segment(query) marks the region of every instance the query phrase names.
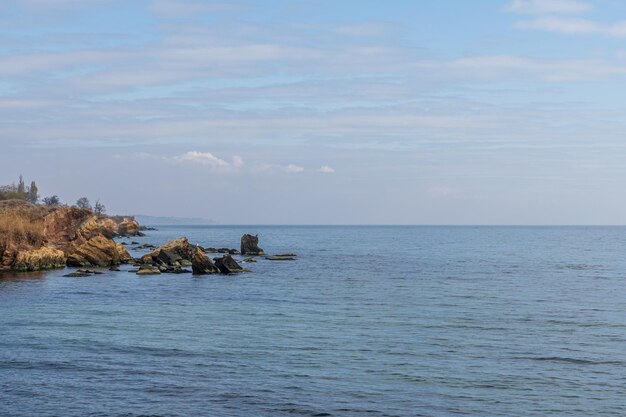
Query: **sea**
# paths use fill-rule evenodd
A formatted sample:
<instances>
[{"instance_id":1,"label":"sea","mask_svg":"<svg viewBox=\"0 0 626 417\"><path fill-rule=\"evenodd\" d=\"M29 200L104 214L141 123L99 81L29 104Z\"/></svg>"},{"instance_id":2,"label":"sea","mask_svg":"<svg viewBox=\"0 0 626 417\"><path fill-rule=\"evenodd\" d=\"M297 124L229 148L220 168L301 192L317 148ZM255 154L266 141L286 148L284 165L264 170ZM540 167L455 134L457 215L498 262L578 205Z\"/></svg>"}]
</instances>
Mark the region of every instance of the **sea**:
<instances>
[{"instance_id":1,"label":"sea","mask_svg":"<svg viewBox=\"0 0 626 417\"><path fill-rule=\"evenodd\" d=\"M239 417L406 416L626 416L626 227L274 226L163 226L140 237L120 241L159 244L183 235L201 246L238 248L242 233L259 234L259 244L268 254L297 253L297 260L245 263L250 272L234 275L165 274L141 277L123 270L87 277L63 277L73 269L27 274L0 275L0 416L127 416L235 416ZM135 257L147 253L133 249Z\"/></svg>"}]
</instances>

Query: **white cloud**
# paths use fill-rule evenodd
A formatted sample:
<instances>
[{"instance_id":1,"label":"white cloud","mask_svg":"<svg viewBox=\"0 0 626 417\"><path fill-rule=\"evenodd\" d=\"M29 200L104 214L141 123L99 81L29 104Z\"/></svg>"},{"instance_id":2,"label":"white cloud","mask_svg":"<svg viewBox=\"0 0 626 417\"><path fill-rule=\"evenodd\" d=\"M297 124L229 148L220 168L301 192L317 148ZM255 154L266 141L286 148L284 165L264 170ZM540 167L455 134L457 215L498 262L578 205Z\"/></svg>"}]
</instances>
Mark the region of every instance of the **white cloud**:
<instances>
[{"instance_id":1,"label":"white cloud","mask_svg":"<svg viewBox=\"0 0 626 417\"><path fill-rule=\"evenodd\" d=\"M197 163L205 165L210 165L216 167L228 167L231 165L229 163L219 158L208 152L191 151L182 155L174 157L174 160L181 162L188 162Z\"/></svg>"},{"instance_id":2,"label":"white cloud","mask_svg":"<svg viewBox=\"0 0 626 417\"><path fill-rule=\"evenodd\" d=\"M538 18L518 22L515 26L522 29L539 30L564 34L596 34L615 37L626 37L626 21L621 21L614 24L602 24L591 20L579 18L549 17L538 17Z\"/></svg>"},{"instance_id":3,"label":"white cloud","mask_svg":"<svg viewBox=\"0 0 626 417\"><path fill-rule=\"evenodd\" d=\"M284 168L285 172L290 173L299 173L304 172L304 168L300 166L292 164L290 164L285 167Z\"/></svg>"},{"instance_id":4,"label":"white cloud","mask_svg":"<svg viewBox=\"0 0 626 417\"><path fill-rule=\"evenodd\" d=\"M575 0L513 0L506 8L506 10L516 13L531 14L579 14L592 10L592 5L586 2Z\"/></svg>"},{"instance_id":5,"label":"white cloud","mask_svg":"<svg viewBox=\"0 0 626 417\"><path fill-rule=\"evenodd\" d=\"M209 152L189 151L187 153L169 158L169 159L179 163L183 163L198 164L208 166L217 171L224 173L235 172L242 168L244 164L243 159L239 156L234 156L232 164L226 161L217 157Z\"/></svg>"},{"instance_id":6,"label":"white cloud","mask_svg":"<svg viewBox=\"0 0 626 417\"><path fill-rule=\"evenodd\" d=\"M333 174L335 173L335 169L332 168L332 167L325 165L323 166L321 166L317 171L321 173L328 174Z\"/></svg>"}]
</instances>

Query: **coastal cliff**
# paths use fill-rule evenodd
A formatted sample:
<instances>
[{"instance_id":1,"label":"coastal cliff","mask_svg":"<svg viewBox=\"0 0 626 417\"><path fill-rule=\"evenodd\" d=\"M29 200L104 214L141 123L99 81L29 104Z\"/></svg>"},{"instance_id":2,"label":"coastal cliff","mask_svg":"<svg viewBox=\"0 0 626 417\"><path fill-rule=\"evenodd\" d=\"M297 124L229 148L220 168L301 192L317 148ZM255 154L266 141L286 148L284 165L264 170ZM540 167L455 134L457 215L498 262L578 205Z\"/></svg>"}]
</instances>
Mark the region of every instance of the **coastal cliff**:
<instances>
[{"instance_id":1,"label":"coastal cliff","mask_svg":"<svg viewBox=\"0 0 626 417\"><path fill-rule=\"evenodd\" d=\"M112 239L116 236L135 236L140 234L140 225L131 217L117 217L97 216L91 210L74 207L50 207L37 205L21 200L9 200L0 202L0 270L33 271L61 268L65 266L113 266L134 260L123 246Z\"/></svg>"}]
</instances>

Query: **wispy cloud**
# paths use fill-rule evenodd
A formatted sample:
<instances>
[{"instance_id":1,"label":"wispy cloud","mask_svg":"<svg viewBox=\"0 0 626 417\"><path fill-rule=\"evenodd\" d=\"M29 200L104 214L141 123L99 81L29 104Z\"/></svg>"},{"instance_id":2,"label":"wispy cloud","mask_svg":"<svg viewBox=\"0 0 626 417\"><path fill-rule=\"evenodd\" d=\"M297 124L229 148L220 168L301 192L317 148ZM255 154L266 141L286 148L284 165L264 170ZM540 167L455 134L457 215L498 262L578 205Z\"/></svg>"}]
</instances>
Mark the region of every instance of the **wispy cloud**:
<instances>
[{"instance_id":1,"label":"wispy cloud","mask_svg":"<svg viewBox=\"0 0 626 417\"><path fill-rule=\"evenodd\" d=\"M505 10L516 13L538 15L532 18L516 22L514 27L526 30L535 30L570 35L600 35L612 37L626 37L626 20L613 23L605 23L581 17L565 16L575 14L583 14L592 10L593 6L588 2L577 0L515 0L507 6Z\"/></svg>"},{"instance_id":2,"label":"wispy cloud","mask_svg":"<svg viewBox=\"0 0 626 417\"><path fill-rule=\"evenodd\" d=\"M325 166L321 166L317 171L324 174L333 174L335 173L335 169L327 165L323 165Z\"/></svg>"},{"instance_id":3,"label":"wispy cloud","mask_svg":"<svg viewBox=\"0 0 626 417\"><path fill-rule=\"evenodd\" d=\"M116 154L114 159L121 160L153 161L158 162L168 162L180 165L196 165L203 166L220 173L231 174L239 172L245 168L247 171L255 173L266 172L280 172L288 174L299 174L307 171L304 167L292 163L285 165L270 163L253 163L248 167L241 156L234 155L231 163L219 157L210 152L189 151L182 154L173 156L167 156L146 152L141 152L126 154ZM325 165L319 168L316 172L327 174L332 174L336 171L329 166Z\"/></svg>"},{"instance_id":4,"label":"wispy cloud","mask_svg":"<svg viewBox=\"0 0 626 417\"><path fill-rule=\"evenodd\" d=\"M506 6L506 10L512 12L526 14L579 14L592 10L592 5L588 2L576 0L514 0Z\"/></svg>"},{"instance_id":5,"label":"wispy cloud","mask_svg":"<svg viewBox=\"0 0 626 417\"><path fill-rule=\"evenodd\" d=\"M579 18L555 17L545 16L547 17L538 17L534 19L521 21L516 23L515 27L522 29L547 31L548 32L554 32L563 34L586 35L601 35L615 37L626 37L626 20L613 24L604 24L587 19Z\"/></svg>"},{"instance_id":6,"label":"wispy cloud","mask_svg":"<svg viewBox=\"0 0 626 417\"><path fill-rule=\"evenodd\" d=\"M288 164L288 165L284 167L284 171L291 174L295 174L304 172L306 170L302 167L294 164Z\"/></svg>"}]
</instances>

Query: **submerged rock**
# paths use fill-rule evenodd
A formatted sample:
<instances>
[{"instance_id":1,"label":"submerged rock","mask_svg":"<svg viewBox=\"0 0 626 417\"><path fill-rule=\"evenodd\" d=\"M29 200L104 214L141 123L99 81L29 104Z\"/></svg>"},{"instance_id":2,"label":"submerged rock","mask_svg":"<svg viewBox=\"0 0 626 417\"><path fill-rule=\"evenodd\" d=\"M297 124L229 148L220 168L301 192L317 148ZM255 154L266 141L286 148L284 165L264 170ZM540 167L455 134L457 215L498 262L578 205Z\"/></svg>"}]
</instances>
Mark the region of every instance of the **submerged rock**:
<instances>
[{"instance_id":1,"label":"submerged rock","mask_svg":"<svg viewBox=\"0 0 626 417\"><path fill-rule=\"evenodd\" d=\"M63 275L63 277L87 277L92 276L92 274L78 271L76 271Z\"/></svg>"},{"instance_id":2,"label":"submerged rock","mask_svg":"<svg viewBox=\"0 0 626 417\"><path fill-rule=\"evenodd\" d=\"M214 265L212 261L206 256L204 252L200 247L196 246L193 257L192 262L192 270L194 275L198 275L213 274L219 272L218 268Z\"/></svg>"},{"instance_id":3,"label":"submerged rock","mask_svg":"<svg viewBox=\"0 0 626 417\"><path fill-rule=\"evenodd\" d=\"M136 247L135 249L155 249L156 247L155 245L149 244L145 243L147 244L143 244ZM131 244L139 244L135 242L134 242Z\"/></svg>"},{"instance_id":4,"label":"submerged rock","mask_svg":"<svg viewBox=\"0 0 626 417\"><path fill-rule=\"evenodd\" d=\"M244 234L241 239L241 244L240 251L242 255L263 255L266 253L262 249L258 247L258 235Z\"/></svg>"},{"instance_id":5,"label":"submerged rock","mask_svg":"<svg viewBox=\"0 0 626 417\"><path fill-rule=\"evenodd\" d=\"M273 256L268 256L264 258L271 261L291 261L295 260L295 257L291 256L280 255L277 255Z\"/></svg>"},{"instance_id":6,"label":"submerged rock","mask_svg":"<svg viewBox=\"0 0 626 417\"><path fill-rule=\"evenodd\" d=\"M161 272L158 267L156 267L149 265L142 265L136 272L137 275L156 275L161 274Z\"/></svg>"},{"instance_id":7,"label":"submerged rock","mask_svg":"<svg viewBox=\"0 0 626 417\"><path fill-rule=\"evenodd\" d=\"M79 269L75 271L64 275L64 277L86 277L95 275L99 275L103 274L103 272L94 270L84 269Z\"/></svg>"},{"instance_id":8,"label":"submerged rock","mask_svg":"<svg viewBox=\"0 0 626 417\"><path fill-rule=\"evenodd\" d=\"M220 258L215 258L215 265L221 273L227 274L234 273L243 272L244 270L232 257L230 254L226 254Z\"/></svg>"}]
</instances>

